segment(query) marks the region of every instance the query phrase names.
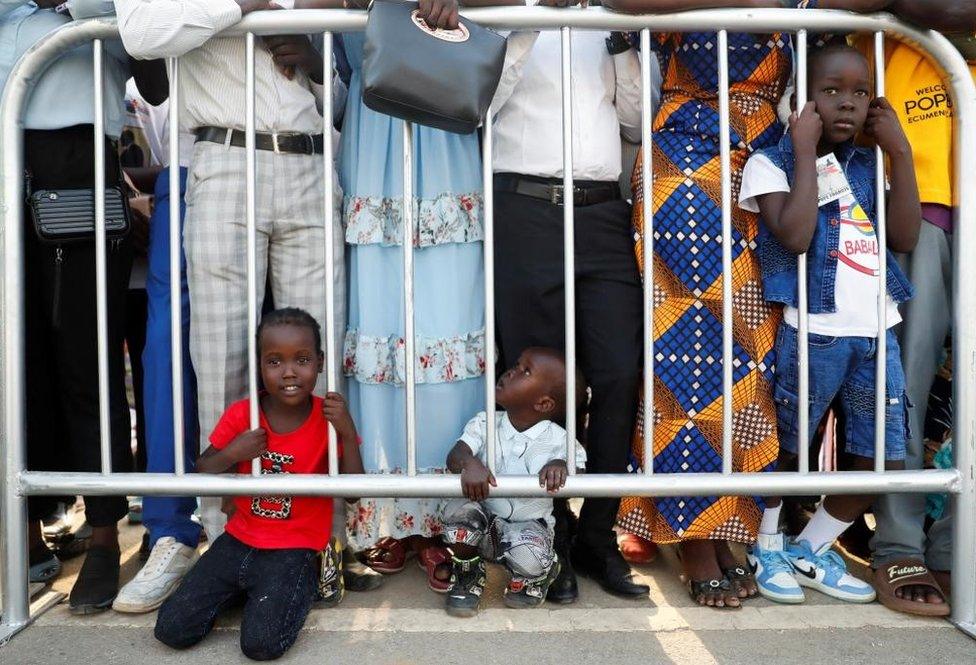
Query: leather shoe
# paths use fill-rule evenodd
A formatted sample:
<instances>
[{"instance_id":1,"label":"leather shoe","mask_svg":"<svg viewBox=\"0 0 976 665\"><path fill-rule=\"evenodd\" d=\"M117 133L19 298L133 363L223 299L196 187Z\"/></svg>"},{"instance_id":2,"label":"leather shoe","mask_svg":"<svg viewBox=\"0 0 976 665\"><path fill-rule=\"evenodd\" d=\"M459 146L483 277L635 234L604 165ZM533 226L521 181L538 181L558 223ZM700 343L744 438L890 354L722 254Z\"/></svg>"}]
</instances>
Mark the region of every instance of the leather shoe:
<instances>
[{"instance_id":1,"label":"leather shoe","mask_svg":"<svg viewBox=\"0 0 976 665\"><path fill-rule=\"evenodd\" d=\"M568 604L576 602L579 596L577 580L571 564L569 556L564 556L559 554L560 569L559 573L548 589L546 597L547 601L558 604Z\"/></svg>"},{"instance_id":2,"label":"leather shoe","mask_svg":"<svg viewBox=\"0 0 976 665\"><path fill-rule=\"evenodd\" d=\"M571 555L580 573L595 580L607 592L617 596L634 599L645 597L649 594L649 586L635 582L633 572L616 547L609 547L604 550L594 550L577 544L573 547Z\"/></svg>"}]
</instances>

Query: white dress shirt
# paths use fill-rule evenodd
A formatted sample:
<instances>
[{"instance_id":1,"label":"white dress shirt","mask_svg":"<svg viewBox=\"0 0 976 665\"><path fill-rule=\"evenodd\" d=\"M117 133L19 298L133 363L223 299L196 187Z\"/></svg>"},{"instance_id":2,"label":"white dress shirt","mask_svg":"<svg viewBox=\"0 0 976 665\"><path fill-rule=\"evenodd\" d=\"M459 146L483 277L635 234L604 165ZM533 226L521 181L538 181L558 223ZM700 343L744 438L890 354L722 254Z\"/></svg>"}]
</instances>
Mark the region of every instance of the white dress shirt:
<instances>
[{"instance_id":1,"label":"white dress shirt","mask_svg":"<svg viewBox=\"0 0 976 665\"><path fill-rule=\"evenodd\" d=\"M561 37L558 31L514 32L509 35L505 66L492 106L494 114L494 134L493 168L495 172L510 172L558 179L563 176L562 135ZM640 142L641 100L641 74L639 57L634 49L612 57L605 46L607 32L576 30L572 35L573 174L578 180L617 181L621 173L621 134L632 142Z\"/></svg>"},{"instance_id":2,"label":"white dress shirt","mask_svg":"<svg viewBox=\"0 0 976 665\"><path fill-rule=\"evenodd\" d=\"M523 431L518 431L511 422L506 412L498 411L495 415L496 422L495 473L500 476L507 475L537 475L546 464L556 459L567 460L567 434L564 428L550 420L542 421ZM552 527L552 500L547 498L501 498L489 496L485 503L493 515L512 521L546 520ZM486 412L482 411L467 423L459 440L467 444L474 455L487 465L487 447L486 443L487 423ZM576 441L576 462L579 469L585 468L586 453L582 446Z\"/></svg>"},{"instance_id":3,"label":"white dress shirt","mask_svg":"<svg viewBox=\"0 0 976 665\"><path fill-rule=\"evenodd\" d=\"M241 20L240 6L233 0L115 0L121 36L127 51L136 58L149 59L180 56L181 130L190 131L202 125L245 129L245 44L243 38L210 38ZM258 37L255 50L256 130L263 133L282 132L323 133L320 111L321 87L312 82L299 70L291 81L277 69L270 54Z\"/></svg>"}]
</instances>

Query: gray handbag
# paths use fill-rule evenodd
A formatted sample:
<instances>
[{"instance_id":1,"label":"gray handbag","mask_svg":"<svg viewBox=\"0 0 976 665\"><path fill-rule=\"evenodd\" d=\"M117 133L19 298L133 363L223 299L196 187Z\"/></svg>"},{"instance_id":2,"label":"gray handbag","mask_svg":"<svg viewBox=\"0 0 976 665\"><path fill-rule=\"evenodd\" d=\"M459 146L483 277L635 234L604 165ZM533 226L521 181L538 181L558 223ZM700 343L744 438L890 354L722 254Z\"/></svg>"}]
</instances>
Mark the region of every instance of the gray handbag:
<instances>
[{"instance_id":1,"label":"gray handbag","mask_svg":"<svg viewBox=\"0 0 976 665\"><path fill-rule=\"evenodd\" d=\"M460 134L467 134L476 130L484 118L501 76L507 41L496 33L462 18L458 30L431 29L418 15L418 3L377 0L371 6L365 36L363 72L363 103L372 110L405 120Z\"/></svg>"}]
</instances>

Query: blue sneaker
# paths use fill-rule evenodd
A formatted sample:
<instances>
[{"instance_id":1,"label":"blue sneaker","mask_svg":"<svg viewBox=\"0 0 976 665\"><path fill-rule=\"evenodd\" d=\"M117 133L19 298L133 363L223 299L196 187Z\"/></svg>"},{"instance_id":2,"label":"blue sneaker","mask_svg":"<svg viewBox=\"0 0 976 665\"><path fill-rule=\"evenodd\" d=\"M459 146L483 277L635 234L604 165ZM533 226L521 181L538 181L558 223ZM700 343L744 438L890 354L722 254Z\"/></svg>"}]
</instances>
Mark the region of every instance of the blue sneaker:
<instances>
[{"instance_id":1,"label":"blue sneaker","mask_svg":"<svg viewBox=\"0 0 976 665\"><path fill-rule=\"evenodd\" d=\"M807 541L791 541L786 544L785 551L794 569L796 579L800 585L812 588L834 598L855 603L869 603L875 600L876 594L873 588L867 583L847 573L846 565L842 558L827 545L816 552L812 551Z\"/></svg>"},{"instance_id":2,"label":"blue sneaker","mask_svg":"<svg viewBox=\"0 0 976 665\"><path fill-rule=\"evenodd\" d=\"M759 592L763 596L778 603L795 604L804 602L805 595L795 577L792 563L784 550L784 535L780 533L774 535L759 534L757 543L747 549L747 563L756 580Z\"/></svg>"}]
</instances>

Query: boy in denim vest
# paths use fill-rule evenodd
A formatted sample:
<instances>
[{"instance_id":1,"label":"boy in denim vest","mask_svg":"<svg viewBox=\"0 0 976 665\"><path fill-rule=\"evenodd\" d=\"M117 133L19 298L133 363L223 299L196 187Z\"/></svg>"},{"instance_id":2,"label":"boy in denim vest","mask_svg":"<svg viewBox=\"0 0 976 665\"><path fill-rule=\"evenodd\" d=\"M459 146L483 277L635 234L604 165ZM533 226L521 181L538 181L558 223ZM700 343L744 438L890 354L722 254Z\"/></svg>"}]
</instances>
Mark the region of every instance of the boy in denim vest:
<instances>
[{"instance_id":1,"label":"boy in denim vest","mask_svg":"<svg viewBox=\"0 0 976 665\"><path fill-rule=\"evenodd\" d=\"M776 341L777 363L774 390L781 446L778 470L795 470L798 445L809 445L818 424L834 399L838 397L845 415L847 452L852 456L851 470L869 471L874 469L875 409L875 366L878 348L879 251L887 251L886 299L887 397L885 432L886 468L904 468L908 403L898 343L890 328L900 322L897 305L911 298L913 289L890 252L911 252L919 235L921 213L911 148L889 103L884 98L871 99L872 80L866 59L847 45L831 45L809 55L809 103L791 118L790 132L777 147L757 152L745 166L739 206L762 215L759 248L766 300L784 304L784 319ZM849 602L872 602L876 595L870 585L847 574L843 560L830 549L835 539L872 504L872 496L827 496L807 526L794 538L787 540L778 528L781 498L768 498L757 543L747 554L762 595L779 602L798 603L804 600L802 585ZM798 432L798 328L797 256L807 253L809 325L809 432ZM890 161L890 188L888 197L887 248L878 247L875 199L876 183L875 150L856 146L852 140L861 132L880 146Z\"/></svg>"}]
</instances>

